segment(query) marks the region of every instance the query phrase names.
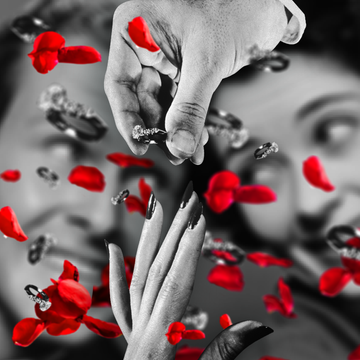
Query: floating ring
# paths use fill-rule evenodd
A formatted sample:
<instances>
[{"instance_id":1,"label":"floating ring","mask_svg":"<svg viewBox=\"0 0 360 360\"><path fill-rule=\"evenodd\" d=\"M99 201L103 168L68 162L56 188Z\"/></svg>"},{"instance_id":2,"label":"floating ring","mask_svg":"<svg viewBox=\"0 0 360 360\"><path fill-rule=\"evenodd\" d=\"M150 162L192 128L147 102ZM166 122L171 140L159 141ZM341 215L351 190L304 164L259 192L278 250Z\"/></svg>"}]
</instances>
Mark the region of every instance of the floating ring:
<instances>
[{"instance_id":1,"label":"floating ring","mask_svg":"<svg viewBox=\"0 0 360 360\"><path fill-rule=\"evenodd\" d=\"M209 133L210 134L223 137L230 141L230 145L234 148L240 148L246 143L249 138L249 131L243 126L243 122L237 117L230 113L216 108L210 108L207 115L205 122L205 126ZM213 115L215 117L217 121L214 121Z\"/></svg>"},{"instance_id":2,"label":"floating ring","mask_svg":"<svg viewBox=\"0 0 360 360\"><path fill-rule=\"evenodd\" d=\"M33 43L38 35L46 31L49 31L50 27L42 20L38 18L29 16L22 16L14 19L11 25L11 31L26 43Z\"/></svg>"},{"instance_id":3,"label":"floating ring","mask_svg":"<svg viewBox=\"0 0 360 360\"><path fill-rule=\"evenodd\" d=\"M55 238L49 234L44 234L46 235L41 235L36 239L33 241L30 247L28 254L28 260L30 264L34 265L43 259L52 246L54 246L57 242Z\"/></svg>"},{"instance_id":4,"label":"floating ring","mask_svg":"<svg viewBox=\"0 0 360 360\"><path fill-rule=\"evenodd\" d=\"M156 128L152 128L144 129L141 125L137 125L133 128L132 135L133 139L137 140L139 142L146 144L157 144L157 143L166 141L167 133L166 131Z\"/></svg>"},{"instance_id":5,"label":"floating ring","mask_svg":"<svg viewBox=\"0 0 360 360\"><path fill-rule=\"evenodd\" d=\"M117 205L120 204L126 200L126 199L129 195L130 194L128 189L126 189L122 191L116 196L111 198L111 202L113 205Z\"/></svg>"},{"instance_id":6,"label":"floating ring","mask_svg":"<svg viewBox=\"0 0 360 360\"><path fill-rule=\"evenodd\" d=\"M258 160L265 158L272 152L276 153L279 149L278 145L274 142L270 143L271 142L267 142L259 147L255 150L254 155L255 159Z\"/></svg>"},{"instance_id":7,"label":"floating ring","mask_svg":"<svg viewBox=\"0 0 360 360\"><path fill-rule=\"evenodd\" d=\"M341 240L340 235L346 235L351 238L356 237L360 240L360 230L353 226L347 225L338 225L340 226L335 226L331 228L328 232L326 236L328 245L335 251L344 257L353 259L360 260L360 249L353 246L347 244Z\"/></svg>"},{"instance_id":8,"label":"floating ring","mask_svg":"<svg viewBox=\"0 0 360 360\"><path fill-rule=\"evenodd\" d=\"M49 301L49 297L41 289L34 285L27 285L24 289L28 295L29 298L33 301L39 304L39 307L41 311L45 311L49 309L50 308L52 303ZM34 295L30 289L37 291L38 295ZM42 297L43 298L38 297L39 293Z\"/></svg>"}]
</instances>

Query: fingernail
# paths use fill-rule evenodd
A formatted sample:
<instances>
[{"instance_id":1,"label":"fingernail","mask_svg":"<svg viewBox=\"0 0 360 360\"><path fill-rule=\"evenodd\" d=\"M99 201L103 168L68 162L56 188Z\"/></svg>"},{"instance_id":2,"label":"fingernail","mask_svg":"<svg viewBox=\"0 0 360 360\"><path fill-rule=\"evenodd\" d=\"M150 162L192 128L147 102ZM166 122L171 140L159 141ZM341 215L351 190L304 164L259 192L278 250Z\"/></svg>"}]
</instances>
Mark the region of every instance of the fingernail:
<instances>
[{"instance_id":1,"label":"fingernail","mask_svg":"<svg viewBox=\"0 0 360 360\"><path fill-rule=\"evenodd\" d=\"M247 333L246 332L245 339L244 339L247 345L249 345L258 340L274 332L274 330L269 327L263 325L259 327L258 327Z\"/></svg>"},{"instance_id":2,"label":"fingernail","mask_svg":"<svg viewBox=\"0 0 360 360\"><path fill-rule=\"evenodd\" d=\"M177 129L172 137L171 141L174 146L175 147L182 152L187 155L190 156L194 154L196 149L196 144L194 135L190 132L186 130L178 129L178 131Z\"/></svg>"},{"instance_id":3,"label":"fingernail","mask_svg":"<svg viewBox=\"0 0 360 360\"><path fill-rule=\"evenodd\" d=\"M180 206L180 209L184 209L189 201L192 195L193 191L193 185L192 181L190 181L187 186L182 198Z\"/></svg>"},{"instance_id":4,"label":"fingernail","mask_svg":"<svg viewBox=\"0 0 360 360\"><path fill-rule=\"evenodd\" d=\"M203 212L203 207L201 202L200 202L197 207L190 220L188 224L188 228L190 229L194 229L197 224L198 223L201 216Z\"/></svg>"},{"instance_id":5,"label":"fingernail","mask_svg":"<svg viewBox=\"0 0 360 360\"><path fill-rule=\"evenodd\" d=\"M104 240L105 246L109 257L109 243L105 238Z\"/></svg>"},{"instance_id":6,"label":"fingernail","mask_svg":"<svg viewBox=\"0 0 360 360\"><path fill-rule=\"evenodd\" d=\"M153 192L151 192L150 198L149 198L147 210L146 215L146 219L150 220L155 210L156 204L156 200L155 196Z\"/></svg>"}]
</instances>

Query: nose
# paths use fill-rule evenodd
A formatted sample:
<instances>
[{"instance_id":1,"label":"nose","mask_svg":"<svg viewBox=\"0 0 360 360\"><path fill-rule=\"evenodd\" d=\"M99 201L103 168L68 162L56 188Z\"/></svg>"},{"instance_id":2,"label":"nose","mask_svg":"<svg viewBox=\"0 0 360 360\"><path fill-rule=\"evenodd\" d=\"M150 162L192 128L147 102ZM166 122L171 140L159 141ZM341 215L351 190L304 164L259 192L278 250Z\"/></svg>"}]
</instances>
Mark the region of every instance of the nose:
<instances>
[{"instance_id":1,"label":"nose","mask_svg":"<svg viewBox=\"0 0 360 360\"><path fill-rule=\"evenodd\" d=\"M116 228L120 222L121 212L126 211L123 205L118 205L114 206L111 202L111 197L115 196L121 191L119 179L120 179L120 169L110 163L98 169L104 174L106 185L103 192L93 192L83 189L76 188L74 185L73 192L72 206L67 218L68 222L73 225L78 226L91 233L91 236L95 236L110 232L116 229Z\"/></svg>"},{"instance_id":2,"label":"nose","mask_svg":"<svg viewBox=\"0 0 360 360\"><path fill-rule=\"evenodd\" d=\"M300 231L306 233L318 233L326 226L334 212L341 203L341 199L339 195L339 191L335 190L331 192L326 192L320 189L312 187L307 181L301 171L298 171L296 179L295 197L296 207L295 222Z\"/></svg>"}]
</instances>

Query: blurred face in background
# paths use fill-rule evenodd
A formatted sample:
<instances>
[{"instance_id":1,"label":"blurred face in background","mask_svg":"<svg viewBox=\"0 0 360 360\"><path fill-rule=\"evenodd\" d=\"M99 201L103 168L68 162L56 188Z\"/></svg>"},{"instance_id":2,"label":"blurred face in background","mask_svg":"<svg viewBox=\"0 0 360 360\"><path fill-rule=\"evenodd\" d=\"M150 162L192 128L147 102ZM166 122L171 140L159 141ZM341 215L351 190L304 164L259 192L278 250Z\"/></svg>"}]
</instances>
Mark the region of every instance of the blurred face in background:
<instances>
[{"instance_id":1,"label":"blurred face in background","mask_svg":"<svg viewBox=\"0 0 360 360\"><path fill-rule=\"evenodd\" d=\"M105 159L107 154L118 152L130 154L128 147L116 129L111 111L103 89L103 82L107 61L107 50L89 36L61 34L66 38L67 45L86 45L95 47L102 55L102 62L88 65L58 64L54 70L44 76L36 72L27 56L32 49L32 45L20 44L24 49L15 66L13 74L19 85L1 125L0 138L0 172L10 169L19 169L23 177L16 183L0 181L0 207L10 206L15 212L22 228L29 239L22 243L10 238L2 240L0 255L0 281L3 300L16 317L15 323L26 317L35 317L33 302L28 299L23 289L28 284L33 284L43 289L51 284L50 278L57 279L61 273L65 258L78 267L81 282L92 294L92 286L101 284L100 277L101 270L109 262L103 239L119 244L125 256L135 256L144 218L138 213L129 213L124 204L114 206L109 200L127 187L132 195L140 196L138 185L141 176L153 188L156 197L162 204L166 213L174 214L180 202L187 165L175 167L165 160L163 153L157 147L151 146L145 157L155 161L155 166L148 169L141 167L121 168ZM95 110L108 125L108 131L100 142L83 142L65 135L47 121L44 114L36 105L40 93L55 82L65 87L69 98ZM66 179L72 169L79 165L97 167L105 176L106 186L103 192L92 192L72 184ZM52 233L57 240L57 244L49 255L34 266L28 262L28 252L31 242L44 233ZM62 184L54 191L38 176L36 169L41 166L49 167L59 175ZM78 342L87 336L97 336L83 326L74 335L51 338L58 343L62 341ZM90 310L88 314L103 320L115 322L110 308ZM164 218L165 229L169 227L171 215ZM41 338L48 336L44 333Z\"/></svg>"},{"instance_id":2,"label":"blurred face in background","mask_svg":"<svg viewBox=\"0 0 360 360\"><path fill-rule=\"evenodd\" d=\"M326 232L334 225L349 224L360 227L360 169L359 165L360 143L360 76L331 57L314 56L298 53L290 53L291 65L286 71L279 73L260 73L249 80L227 81L220 86L214 98L213 106L231 112L243 120L245 126L249 129L251 138L245 147L232 154L223 149L224 167L240 175L242 184L262 184L268 186L277 193L277 202L264 205L236 204L253 231L259 236L267 240L267 244L283 244L288 250L291 257L309 273L313 275L310 280L318 282L319 276L327 269L333 266L341 266L340 258L324 241ZM319 157L331 182L337 188L332 192L325 192L310 185L304 177L302 172L303 162L313 154ZM279 146L279 152L270 154L265 159L256 160L253 154L258 147L267 142L276 142ZM344 292L352 293L357 287L348 285Z\"/></svg>"}]
</instances>

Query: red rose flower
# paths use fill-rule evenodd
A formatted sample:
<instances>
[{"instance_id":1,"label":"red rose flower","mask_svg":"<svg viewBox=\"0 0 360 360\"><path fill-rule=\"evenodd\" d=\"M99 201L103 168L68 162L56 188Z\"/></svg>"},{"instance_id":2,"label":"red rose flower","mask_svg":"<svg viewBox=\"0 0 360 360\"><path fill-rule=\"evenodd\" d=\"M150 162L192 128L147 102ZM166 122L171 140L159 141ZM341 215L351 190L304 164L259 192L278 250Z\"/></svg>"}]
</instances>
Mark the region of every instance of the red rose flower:
<instances>
[{"instance_id":1,"label":"red rose flower","mask_svg":"<svg viewBox=\"0 0 360 360\"><path fill-rule=\"evenodd\" d=\"M290 288L283 280L281 277L278 282L278 286L280 297L280 299L272 295L264 295L263 298L267 311L271 313L275 311L279 311L281 315L282 315L288 318L295 318L298 316L293 312L294 304Z\"/></svg>"},{"instance_id":2,"label":"red rose flower","mask_svg":"<svg viewBox=\"0 0 360 360\"><path fill-rule=\"evenodd\" d=\"M79 283L79 274L77 268L65 259L64 264L64 270L57 281L50 279L54 283L42 291L47 294L52 305L47 311L41 311L38 303L35 304L35 312L39 319L29 318L25 318L14 326L12 339L14 344L24 347L28 346L45 330L51 335L55 336L71 334L77 331L81 324L84 324L92 331L103 337L112 338L122 335L120 328L115 324L96 319L87 315L87 313L91 306L91 297L86 288Z\"/></svg>"},{"instance_id":3,"label":"red rose flower","mask_svg":"<svg viewBox=\"0 0 360 360\"><path fill-rule=\"evenodd\" d=\"M33 51L27 55L32 59L32 64L39 73L45 74L52 70L59 62L81 64L87 64L101 61L101 55L98 51L91 47L85 46L79 46L65 47L65 39L59 34L53 31L49 31L41 34L35 39Z\"/></svg>"}]
</instances>

